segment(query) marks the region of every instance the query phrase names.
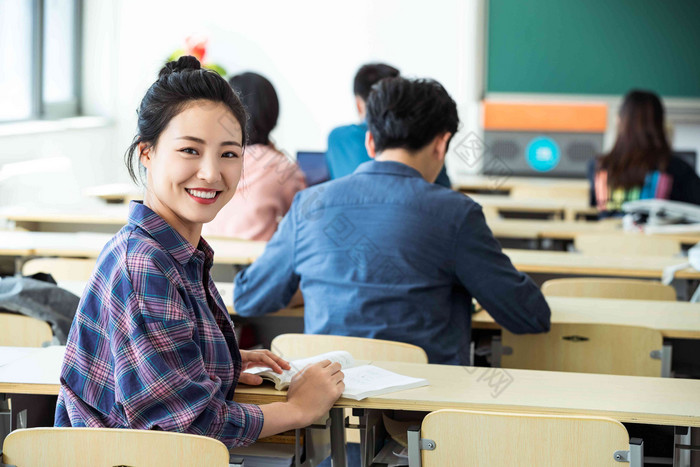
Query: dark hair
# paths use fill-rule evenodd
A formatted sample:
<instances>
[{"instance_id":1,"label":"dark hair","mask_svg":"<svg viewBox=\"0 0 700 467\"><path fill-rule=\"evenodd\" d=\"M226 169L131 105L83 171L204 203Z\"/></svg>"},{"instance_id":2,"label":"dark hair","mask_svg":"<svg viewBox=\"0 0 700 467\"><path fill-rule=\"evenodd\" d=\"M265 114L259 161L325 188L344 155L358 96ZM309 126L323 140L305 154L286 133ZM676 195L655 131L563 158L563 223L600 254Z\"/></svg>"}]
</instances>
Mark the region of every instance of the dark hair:
<instances>
[{"instance_id":1,"label":"dark hair","mask_svg":"<svg viewBox=\"0 0 700 467\"><path fill-rule=\"evenodd\" d=\"M381 63L365 64L356 73L353 86L354 94L360 97L365 101L367 100L373 85L385 78L391 78L399 76L399 70L389 65Z\"/></svg>"},{"instance_id":2,"label":"dark hair","mask_svg":"<svg viewBox=\"0 0 700 467\"><path fill-rule=\"evenodd\" d=\"M249 144L269 144L269 135L276 125L279 114L279 101L272 83L264 77L256 73L248 72L232 76L229 83L242 102L248 114L247 129Z\"/></svg>"},{"instance_id":3,"label":"dark hair","mask_svg":"<svg viewBox=\"0 0 700 467\"><path fill-rule=\"evenodd\" d=\"M188 104L196 100L206 100L225 104L241 126L243 146L246 142L246 133L245 126L246 116L244 108L240 101L224 78L214 71L202 69L199 61L191 56L184 56L175 61L168 62L160 71L157 79L150 87L143 98L137 111L138 118L137 129L138 133L125 153L125 160L131 179L138 183L137 171L133 165L139 162L138 145L143 142L151 147L156 145L159 137L172 119L186 108Z\"/></svg>"},{"instance_id":4,"label":"dark hair","mask_svg":"<svg viewBox=\"0 0 700 467\"><path fill-rule=\"evenodd\" d=\"M449 132L454 136L458 128L459 122L456 104L441 84L436 81L423 79L413 80L397 77L382 80L374 86L367 102L367 118L368 128L374 139L376 152L380 152L389 148L402 148L412 151L419 150L441 133Z\"/></svg>"},{"instance_id":5,"label":"dark hair","mask_svg":"<svg viewBox=\"0 0 700 467\"><path fill-rule=\"evenodd\" d=\"M613 188L629 188L642 185L648 172L654 170L666 170L672 155L670 146L667 139L664 126L664 108L658 96L653 92L641 90L632 90L625 97L619 112L619 123L617 139L611 151L601 158L599 167L607 171L608 183Z\"/></svg>"}]
</instances>

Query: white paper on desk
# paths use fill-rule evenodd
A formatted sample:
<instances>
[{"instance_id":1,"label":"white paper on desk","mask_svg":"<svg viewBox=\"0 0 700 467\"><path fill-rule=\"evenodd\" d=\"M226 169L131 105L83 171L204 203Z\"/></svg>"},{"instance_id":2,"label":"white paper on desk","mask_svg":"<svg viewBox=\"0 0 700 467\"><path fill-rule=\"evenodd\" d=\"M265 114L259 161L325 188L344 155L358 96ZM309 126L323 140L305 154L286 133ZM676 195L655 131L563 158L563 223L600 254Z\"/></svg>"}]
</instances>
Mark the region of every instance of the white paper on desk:
<instances>
[{"instance_id":1,"label":"white paper on desk","mask_svg":"<svg viewBox=\"0 0 700 467\"><path fill-rule=\"evenodd\" d=\"M350 398L356 400L361 400L365 398L398 391L430 385L426 379L409 377L402 375L371 365L363 365L343 370L345 387L342 397Z\"/></svg>"},{"instance_id":2,"label":"white paper on desk","mask_svg":"<svg viewBox=\"0 0 700 467\"><path fill-rule=\"evenodd\" d=\"M41 348L26 356L0 367L0 383L47 384L59 384L61 368L66 347L64 346L50 346L52 347Z\"/></svg>"},{"instance_id":3,"label":"white paper on desk","mask_svg":"<svg viewBox=\"0 0 700 467\"><path fill-rule=\"evenodd\" d=\"M18 347L4 346L0 348L0 367L25 357L36 351L40 350L40 348L30 347Z\"/></svg>"}]
</instances>

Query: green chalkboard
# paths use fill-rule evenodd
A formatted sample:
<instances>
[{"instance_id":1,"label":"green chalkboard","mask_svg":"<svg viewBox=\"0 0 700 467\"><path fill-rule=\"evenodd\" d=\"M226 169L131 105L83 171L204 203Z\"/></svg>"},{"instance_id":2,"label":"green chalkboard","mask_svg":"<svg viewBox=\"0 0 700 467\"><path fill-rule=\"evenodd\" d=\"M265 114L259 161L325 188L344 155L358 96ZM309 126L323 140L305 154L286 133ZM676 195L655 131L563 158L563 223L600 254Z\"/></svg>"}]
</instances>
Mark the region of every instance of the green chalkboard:
<instances>
[{"instance_id":1,"label":"green chalkboard","mask_svg":"<svg viewBox=\"0 0 700 467\"><path fill-rule=\"evenodd\" d=\"M487 72L487 92L515 93L622 94L632 88L650 89L665 96L700 97L700 0L489 0L488 5Z\"/></svg>"}]
</instances>

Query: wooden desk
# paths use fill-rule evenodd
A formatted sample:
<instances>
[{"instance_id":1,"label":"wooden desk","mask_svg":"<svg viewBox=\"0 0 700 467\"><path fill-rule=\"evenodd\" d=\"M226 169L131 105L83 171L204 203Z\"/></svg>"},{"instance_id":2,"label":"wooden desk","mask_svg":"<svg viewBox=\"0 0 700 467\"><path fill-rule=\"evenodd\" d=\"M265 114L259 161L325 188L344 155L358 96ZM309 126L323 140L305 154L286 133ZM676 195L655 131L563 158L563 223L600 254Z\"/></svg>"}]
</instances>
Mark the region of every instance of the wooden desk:
<instances>
[{"instance_id":1,"label":"wooden desk","mask_svg":"<svg viewBox=\"0 0 700 467\"><path fill-rule=\"evenodd\" d=\"M503 177L496 175L491 176L487 175L472 175L461 177L458 183L453 184L453 189L467 192L472 191L494 191L509 192L514 187L518 185L531 185L553 187L564 186L562 187L586 189L590 187L587 179L548 178L532 177Z\"/></svg>"},{"instance_id":2,"label":"wooden desk","mask_svg":"<svg viewBox=\"0 0 700 467\"><path fill-rule=\"evenodd\" d=\"M107 202L121 202L125 203L133 199L143 199L143 192L138 188L132 184L124 183L114 183L84 188L82 195L88 197L95 197L103 200Z\"/></svg>"},{"instance_id":3,"label":"wooden desk","mask_svg":"<svg viewBox=\"0 0 700 467\"><path fill-rule=\"evenodd\" d=\"M8 207L0 209L0 220L4 220L6 224L13 228L20 228L31 231L58 232L71 232L88 231L108 233L115 233L127 223L128 213L128 205L106 206L97 206L80 206L72 209L60 208L26 207Z\"/></svg>"},{"instance_id":4,"label":"wooden desk","mask_svg":"<svg viewBox=\"0 0 700 467\"><path fill-rule=\"evenodd\" d=\"M345 408L385 409L431 411L443 408L455 408L503 412L514 411L539 414L578 414L610 417L620 421L659 425L700 426L700 380L691 380L537 371L389 362L373 362L378 366L404 375L429 379L431 386L392 393L359 401L340 399L335 406ZM284 400L286 394L266 385L262 387L238 387L234 399L239 402L260 404Z\"/></svg>"},{"instance_id":5,"label":"wooden desk","mask_svg":"<svg viewBox=\"0 0 700 467\"><path fill-rule=\"evenodd\" d=\"M700 304L696 303L641 300L556 297L548 297L547 301L552 313L551 322L556 323L584 324L633 325L640 326L661 331L662 335L667 338L700 339ZM472 316L472 327L478 329L500 329L500 327L486 311L482 310Z\"/></svg>"},{"instance_id":6,"label":"wooden desk","mask_svg":"<svg viewBox=\"0 0 700 467\"><path fill-rule=\"evenodd\" d=\"M626 232L622 230L622 224L620 219L614 219L598 221L581 221L522 219L501 219L487 218L487 223L496 238L541 239L572 241L579 235L591 233L617 234L626 236L635 235L650 235L639 232ZM674 239L685 245L693 245L700 242L700 234L692 233L672 233L670 234L653 234L654 237Z\"/></svg>"},{"instance_id":7,"label":"wooden desk","mask_svg":"<svg viewBox=\"0 0 700 467\"><path fill-rule=\"evenodd\" d=\"M610 417L620 421L646 424L700 427L700 380L692 380L516 370L389 362L373 362L378 366L404 375L425 378L430 381L430 386L392 393L359 401L340 399L333 407L340 408L389 409L431 411L443 408L457 408L503 412L510 411L543 414L578 414ZM0 393L58 395L63 347L41 349L20 360L0 367ZM286 400L286 392L274 390L273 386L249 387L241 385L236 390L235 400L239 402L261 404Z\"/></svg>"},{"instance_id":8,"label":"wooden desk","mask_svg":"<svg viewBox=\"0 0 700 467\"><path fill-rule=\"evenodd\" d=\"M504 253L509 256L512 262L518 270L528 273L575 275L604 276L636 277L660 279L664 268L686 262L685 258L649 256L641 257L633 257L629 256L617 257L590 255L575 253L552 251L504 249ZM700 272L691 268L687 268L675 273L675 279L700 279Z\"/></svg>"},{"instance_id":9,"label":"wooden desk","mask_svg":"<svg viewBox=\"0 0 700 467\"><path fill-rule=\"evenodd\" d=\"M506 195L485 195L469 194L471 198L485 208L495 209L497 211L503 211L527 213L541 213L562 216L566 220L575 220L578 215L597 215L597 209L590 207L586 201L581 201L561 199L562 200L538 199L516 199Z\"/></svg>"},{"instance_id":10,"label":"wooden desk","mask_svg":"<svg viewBox=\"0 0 700 467\"><path fill-rule=\"evenodd\" d=\"M37 256L44 256L96 258L100 253L106 243L113 237L109 234L92 233L42 232L0 231L0 252L6 256L24 257ZM209 242L215 252L215 263L220 264L248 265L264 252L266 242L213 238Z\"/></svg>"}]
</instances>

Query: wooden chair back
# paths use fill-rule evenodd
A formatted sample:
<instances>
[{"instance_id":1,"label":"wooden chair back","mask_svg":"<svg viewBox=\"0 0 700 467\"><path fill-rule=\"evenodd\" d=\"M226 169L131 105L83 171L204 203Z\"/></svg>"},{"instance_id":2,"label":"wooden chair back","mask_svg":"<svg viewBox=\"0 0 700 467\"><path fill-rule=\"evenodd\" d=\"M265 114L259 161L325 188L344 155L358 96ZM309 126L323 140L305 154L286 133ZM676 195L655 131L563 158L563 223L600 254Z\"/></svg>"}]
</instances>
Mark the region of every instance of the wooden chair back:
<instances>
[{"instance_id":1,"label":"wooden chair back","mask_svg":"<svg viewBox=\"0 0 700 467\"><path fill-rule=\"evenodd\" d=\"M674 239L664 237L638 234L637 235L593 233L577 235L574 240L574 246L577 251L585 254L598 255L631 256L673 256L678 255L681 251L681 245L679 241Z\"/></svg>"},{"instance_id":2,"label":"wooden chair back","mask_svg":"<svg viewBox=\"0 0 700 467\"><path fill-rule=\"evenodd\" d=\"M642 327L619 325L552 323L550 333L515 335L504 329L502 333L503 354L501 360L502 367L507 368L623 375L661 377L662 360L651 356L653 351L663 351L663 338L660 331Z\"/></svg>"},{"instance_id":3,"label":"wooden chair back","mask_svg":"<svg viewBox=\"0 0 700 467\"><path fill-rule=\"evenodd\" d=\"M27 261L22 268L22 274L26 276L41 272L51 274L56 281L86 281L91 277L96 265L96 259L62 258L37 258Z\"/></svg>"},{"instance_id":4,"label":"wooden chair back","mask_svg":"<svg viewBox=\"0 0 700 467\"><path fill-rule=\"evenodd\" d=\"M185 466L201 465L229 467L229 451L223 443L212 438L188 434L150 430L99 428L31 428L12 431L5 439L2 450L4 463L21 467L56 467L69 465L75 467L109 466L158 467Z\"/></svg>"},{"instance_id":5,"label":"wooden chair back","mask_svg":"<svg viewBox=\"0 0 700 467\"><path fill-rule=\"evenodd\" d=\"M548 280L541 286L542 293L547 296L597 298L676 301L676 291L672 286L653 281L629 279L591 278L563 278Z\"/></svg>"},{"instance_id":6,"label":"wooden chair back","mask_svg":"<svg viewBox=\"0 0 700 467\"><path fill-rule=\"evenodd\" d=\"M621 464L614 459L614 452L630 450L629 437L624 425L609 418L572 415L544 415L485 412L449 409L428 413L421 426L421 438L435 441L435 450L421 450L421 459L423 467L436 467L469 465L475 467L519 467L542 466L617 467Z\"/></svg>"},{"instance_id":7,"label":"wooden chair back","mask_svg":"<svg viewBox=\"0 0 700 467\"><path fill-rule=\"evenodd\" d=\"M274 338L271 344L271 350L285 358L293 359L311 357L322 353L339 350L345 350L351 353L356 360L375 360L417 363L428 363L427 355L423 349L417 346L401 342L355 337L328 335L296 334L283 334Z\"/></svg>"},{"instance_id":8,"label":"wooden chair back","mask_svg":"<svg viewBox=\"0 0 700 467\"><path fill-rule=\"evenodd\" d=\"M284 358L293 359L311 357L323 353L340 350L348 351L356 360L377 360L416 363L428 363L428 357L424 350L420 347L406 343L384 340L355 337L328 335L296 334L289 333L276 336L271 343L271 350ZM346 430L346 441L354 443L360 443L360 430ZM352 409L345 409L345 417L352 416Z\"/></svg>"},{"instance_id":9,"label":"wooden chair back","mask_svg":"<svg viewBox=\"0 0 700 467\"><path fill-rule=\"evenodd\" d=\"M0 346L31 347L40 347L47 342L51 342L53 338L53 333L49 324L45 321L32 317L11 313L0 312Z\"/></svg>"}]
</instances>

